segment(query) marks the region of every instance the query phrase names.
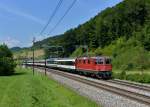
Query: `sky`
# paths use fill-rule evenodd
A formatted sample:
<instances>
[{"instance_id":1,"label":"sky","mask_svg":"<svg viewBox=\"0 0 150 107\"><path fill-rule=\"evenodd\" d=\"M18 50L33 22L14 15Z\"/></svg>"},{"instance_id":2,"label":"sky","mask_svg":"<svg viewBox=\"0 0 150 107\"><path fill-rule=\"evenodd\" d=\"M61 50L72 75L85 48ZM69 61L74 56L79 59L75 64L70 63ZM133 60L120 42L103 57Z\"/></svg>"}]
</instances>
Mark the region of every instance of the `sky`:
<instances>
[{"instance_id":1,"label":"sky","mask_svg":"<svg viewBox=\"0 0 150 107\"><path fill-rule=\"evenodd\" d=\"M77 27L79 24L83 24L91 18L98 14L100 12L108 7L110 7L114 6L123 0L77 0L73 7L69 12L64 18L57 28L50 33L51 30L62 16L73 1L74 0L63 0L63 2L61 6L45 31L42 35L39 34L43 27L44 27L55 8L59 1L60 0L0 0L0 44L4 43L8 45L10 48L13 47L19 46L20 47L28 47L32 45L32 38L35 37L37 42L38 41L48 37L57 35L63 33L71 28Z\"/></svg>"}]
</instances>

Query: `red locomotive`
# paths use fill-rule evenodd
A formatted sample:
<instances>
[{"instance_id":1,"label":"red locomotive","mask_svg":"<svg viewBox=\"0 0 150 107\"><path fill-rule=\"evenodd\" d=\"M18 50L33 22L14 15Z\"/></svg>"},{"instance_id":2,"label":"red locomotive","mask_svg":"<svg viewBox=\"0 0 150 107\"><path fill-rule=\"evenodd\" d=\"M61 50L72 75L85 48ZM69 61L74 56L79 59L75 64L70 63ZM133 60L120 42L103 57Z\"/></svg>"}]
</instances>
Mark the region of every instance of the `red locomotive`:
<instances>
[{"instance_id":1,"label":"red locomotive","mask_svg":"<svg viewBox=\"0 0 150 107\"><path fill-rule=\"evenodd\" d=\"M80 57L82 58L77 58L75 61L75 65L76 71L81 72L85 74L93 75L99 78L111 78L112 72L111 73L112 69L111 59L108 57Z\"/></svg>"}]
</instances>

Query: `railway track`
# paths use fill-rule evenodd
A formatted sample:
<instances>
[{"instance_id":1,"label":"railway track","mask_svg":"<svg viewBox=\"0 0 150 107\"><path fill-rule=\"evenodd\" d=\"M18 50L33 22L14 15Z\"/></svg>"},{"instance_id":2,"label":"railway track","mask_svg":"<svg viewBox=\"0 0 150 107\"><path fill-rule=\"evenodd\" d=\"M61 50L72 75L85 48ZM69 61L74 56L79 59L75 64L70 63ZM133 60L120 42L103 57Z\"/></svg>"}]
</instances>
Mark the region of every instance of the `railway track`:
<instances>
[{"instance_id":1,"label":"railway track","mask_svg":"<svg viewBox=\"0 0 150 107\"><path fill-rule=\"evenodd\" d=\"M59 71L59 70L48 69L48 71L58 75L60 75L67 78L83 83L97 88L101 89L117 94L121 96L123 96L136 101L143 104L150 105L150 96L148 96L141 94L130 91L123 89L122 89L118 87L113 86L105 84L106 83L101 83L90 80L77 76L72 75L68 73ZM132 85L124 82L125 83L121 83L123 85L126 84L126 86L133 87L136 85L133 86L133 83ZM150 90L145 87L146 88L140 88L139 86L135 86L141 89L148 90ZM113 82L115 81L110 81L114 83L118 83L120 84L120 82L117 81ZM44 68L39 68L42 69Z\"/></svg>"},{"instance_id":2,"label":"railway track","mask_svg":"<svg viewBox=\"0 0 150 107\"><path fill-rule=\"evenodd\" d=\"M125 81L119 80L109 80L107 81L113 83L126 86L137 89L145 91L150 92L150 86L148 86L140 84L133 83Z\"/></svg>"}]
</instances>

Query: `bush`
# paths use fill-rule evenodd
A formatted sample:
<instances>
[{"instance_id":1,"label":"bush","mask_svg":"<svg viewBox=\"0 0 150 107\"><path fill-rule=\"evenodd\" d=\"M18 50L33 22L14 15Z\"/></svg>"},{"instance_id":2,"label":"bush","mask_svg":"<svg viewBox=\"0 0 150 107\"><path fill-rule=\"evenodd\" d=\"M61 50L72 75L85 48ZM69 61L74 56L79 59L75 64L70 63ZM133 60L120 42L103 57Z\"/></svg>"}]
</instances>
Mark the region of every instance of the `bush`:
<instances>
[{"instance_id":1,"label":"bush","mask_svg":"<svg viewBox=\"0 0 150 107\"><path fill-rule=\"evenodd\" d=\"M136 74L131 74L126 76L126 79L129 80L142 83L150 83L150 75L148 74L142 74L142 75L138 73Z\"/></svg>"},{"instance_id":2,"label":"bush","mask_svg":"<svg viewBox=\"0 0 150 107\"><path fill-rule=\"evenodd\" d=\"M112 63L114 68L117 69L122 69L122 65L126 65L128 68L128 70L141 70L141 71L145 69L149 69L150 62L148 53L150 52L146 51L139 41L136 41L135 43L134 39L136 38L132 38L130 39L125 42L124 41L124 45L118 45L118 43L117 43L113 53L112 56L113 56L113 60Z\"/></svg>"},{"instance_id":3,"label":"bush","mask_svg":"<svg viewBox=\"0 0 150 107\"><path fill-rule=\"evenodd\" d=\"M138 73L132 74L124 74L124 71L120 72L122 73L113 73L113 78L120 79L133 81L143 83L150 83L150 74L145 73L143 74Z\"/></svg>"},{"instance_id":4,"label":"bush","mask_svg":"<svg viewBox=\"0 0 150 107\"><path fill-rule=\"evenodd\" d=\"M10 75L14 73L14 69L16 65L13 59L13 57L12 53L8 48L6 45L0 45L0 75Z\"/></svg>"}]
</instances>

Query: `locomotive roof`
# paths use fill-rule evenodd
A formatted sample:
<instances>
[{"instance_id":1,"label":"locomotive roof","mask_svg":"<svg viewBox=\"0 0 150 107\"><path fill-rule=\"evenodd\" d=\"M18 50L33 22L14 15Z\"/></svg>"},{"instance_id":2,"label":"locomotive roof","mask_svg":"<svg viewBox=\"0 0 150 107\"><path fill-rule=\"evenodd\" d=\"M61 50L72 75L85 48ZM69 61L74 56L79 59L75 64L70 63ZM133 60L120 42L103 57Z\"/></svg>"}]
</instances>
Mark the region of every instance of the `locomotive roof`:
<instances>
[{"instance_id":1,"label":"locomotive roof","mask_svg":"<svg viewBox=\"0 0 150 107\"><path fill-rule=\"evenodd\" d=\"M80 57L76 59L100 59L107 58L111 58L107 56L97 56L95 57Z\"/></svg>"},{"instance_id":2,"label":"locomotive roof","mask_svg":"<svg viewBox=\"0 0 150 107\"><path fill-rule=\"evenodd\" d=\"M34 60L34 62L45 62L45 60ZM28 60L27 62L33 62L33 60ZM26 62L26 61L25 62Z\"/></svg>"}]
</instances>

